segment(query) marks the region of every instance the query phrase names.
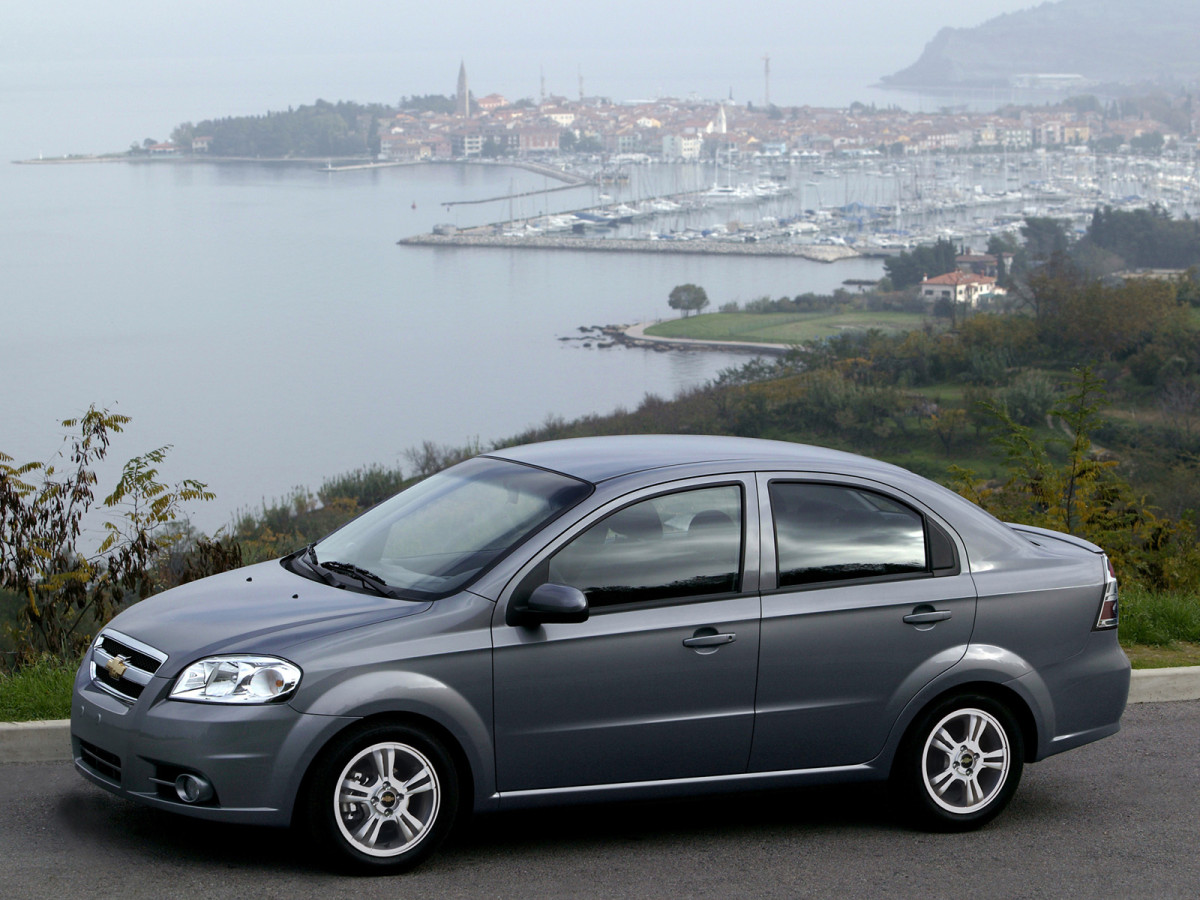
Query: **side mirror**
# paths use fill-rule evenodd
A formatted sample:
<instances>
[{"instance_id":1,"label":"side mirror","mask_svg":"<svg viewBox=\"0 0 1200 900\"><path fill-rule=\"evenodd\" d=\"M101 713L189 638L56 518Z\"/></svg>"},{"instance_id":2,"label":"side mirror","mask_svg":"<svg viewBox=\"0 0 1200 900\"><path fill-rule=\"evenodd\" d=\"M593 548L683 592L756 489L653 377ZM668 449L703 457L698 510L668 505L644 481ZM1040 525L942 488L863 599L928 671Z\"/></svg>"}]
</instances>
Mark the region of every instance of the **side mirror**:
<instances>
[{"instance_id":1,"label":"side mirror","mask_svg":"<svg viewBox=\"0 0 1200 900\"><path fill-rule=\"evenodd\" d=\"M506 618L507 624L533 626L548 623L576 623L586 621L589 616L589 605L586 597L578 588L552 583L544 583L536 588L524 602L517 604L510 604Z\"/></svg>"}]
</instances>

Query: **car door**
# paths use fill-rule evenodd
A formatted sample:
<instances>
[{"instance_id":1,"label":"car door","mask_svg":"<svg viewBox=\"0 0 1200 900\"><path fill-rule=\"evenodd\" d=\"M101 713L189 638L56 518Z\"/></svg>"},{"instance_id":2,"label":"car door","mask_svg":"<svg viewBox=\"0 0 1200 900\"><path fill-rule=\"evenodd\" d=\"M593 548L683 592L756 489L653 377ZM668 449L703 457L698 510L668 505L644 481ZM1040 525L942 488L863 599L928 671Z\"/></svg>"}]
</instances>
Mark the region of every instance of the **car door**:
<instances>
[{"instance_id":1,"label":"car door","mask_svg":"<svg viewBox=\"0 0 1200 900\"><path fill-rule=\"evenodd\" d=\"M753 475L685 483L669 491L647 490L602 507L532 560L498 602L493 634L495 743L498 787L501 793L737 773L746 771L752 738L760 608L757 586L758 540L755 486ZM589 598L589 619L580 623L512 626L504 622L507 604L547 582L575 586Z\"/></svg>"},{"instance_id":2,"label":"car door","mask_svg":"<svg viewBox=\"0 0 1200 900\"><path fill-rule=\"evenodd\" d=\"M778 475L759 477L763 524L763 618L756 726L750 771L790 770L861 764L879 753L902 707L920 688L963 657L974 626L976 591L950 530L910 498L869 482Z\"/></svg>"}]
</instances>

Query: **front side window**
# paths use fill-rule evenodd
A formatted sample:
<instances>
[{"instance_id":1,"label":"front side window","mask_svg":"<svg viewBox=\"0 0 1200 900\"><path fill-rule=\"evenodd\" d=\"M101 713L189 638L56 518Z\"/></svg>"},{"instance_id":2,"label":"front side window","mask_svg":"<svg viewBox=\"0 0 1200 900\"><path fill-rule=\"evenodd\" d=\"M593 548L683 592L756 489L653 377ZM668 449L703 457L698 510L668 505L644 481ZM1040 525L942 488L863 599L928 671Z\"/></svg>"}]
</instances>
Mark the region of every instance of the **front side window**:
<instances>
[{"instance_id":1,"label":"front side window","mask_svg":"<svg viewBox=\"0 0 1200 900\"><path fill-rule=\"evenodd\" d=\"M779 588L882 576L898 576L929 573L923 517L908 506L872 491L845 486L817 483L772 482L769 490L776 534Z\"/></svg>"},{"instance_id":2,"label":"front side window","mask_svg":"<svg viewBox=\"0 0 1200 900\"><path fill-rule=\"evenodd\" d=\"M592 607L731 593L740 589L742 550L742 491L739 485L724 485L658 496L627 506L593 525L550 558L544 579L578 588L585 593Z\"/></svg>"}]
</instances>

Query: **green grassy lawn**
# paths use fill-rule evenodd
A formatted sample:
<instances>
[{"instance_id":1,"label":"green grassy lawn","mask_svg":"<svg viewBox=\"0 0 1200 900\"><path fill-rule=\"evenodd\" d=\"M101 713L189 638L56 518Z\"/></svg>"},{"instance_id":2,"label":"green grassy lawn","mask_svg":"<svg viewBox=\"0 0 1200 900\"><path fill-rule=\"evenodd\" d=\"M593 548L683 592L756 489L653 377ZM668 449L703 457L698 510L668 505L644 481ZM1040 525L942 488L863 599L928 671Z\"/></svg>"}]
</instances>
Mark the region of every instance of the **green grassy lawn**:
<instances>
[{"instance_id":1,"label":"green grassy lawn","mask_svg":"<svg viewBox=\"0 0 1200 900\"><path fill-rule=\"evenodd\" d=\"M1170 646L1122 645L1134 669L1170 668L1188 666L1200 666L1200 643L1182 642L1173 642Z\"/></svg>"},{"instance_id":2,"label":"green grassy lawn","mask_svg":"<svg viewBox=\"0 0 1200 900\"><path fill-rule=\"evenodd\" d=\"M13 674L0 674L0 722L11 722L60 719L70 718L71 693L76 667L52 661L44 661Z\"/></svg>"},{"instance_id":3,"label":"green grassy lawn","mask_svg":"<svg viewBox=\"0 0 1200 900\"><path fill-rule=\"evenodd\" d=\"M1152 592L1133 587L1120 589L1120 632L1123 643L1143 645L1164 648L1186 644L1200 645L1200 595L1186 591Z\"/></svg>"},{"instance_id":4,"label":"green grassy lawn","mask_svg":"<svg viewBox=\"0 0 1200 900\"><path fill-rule=\"evenodd\" d=\"M837 312L791 313L716 313L697 315L656 324L645 330L649 336L791 344L832 336L848 329L861 330L877 329L891 333L904 332L919 328L925 320L924 315L903 312L850 310Z\"/></svg>"}]
</instances>

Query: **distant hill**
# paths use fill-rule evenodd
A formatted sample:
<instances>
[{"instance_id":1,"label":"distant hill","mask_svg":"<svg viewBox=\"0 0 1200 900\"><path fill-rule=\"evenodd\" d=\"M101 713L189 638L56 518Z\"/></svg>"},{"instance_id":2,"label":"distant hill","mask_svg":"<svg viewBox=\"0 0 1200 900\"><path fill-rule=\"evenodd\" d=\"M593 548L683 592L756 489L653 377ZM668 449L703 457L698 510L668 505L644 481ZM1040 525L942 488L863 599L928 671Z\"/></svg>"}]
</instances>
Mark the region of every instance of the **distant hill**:
<instances>
[{"instance_id":1,"label":"distant hill","mask_svg":"<svg viewBox=\"0 0 1200 900\"><path fill-rule=\"evenodd\" d=\"M1044 74L1079 75L1089 84L1155 84L1170 88L1200 81L1200 55L1196 51L1196 39L1200 31L1200 3L1190 0L1063 0L996 17L974 28L942 28L914 64L882 80L891 87L988 87L1023 83L1023 76Z\"/></svg>"}]
</instances>

